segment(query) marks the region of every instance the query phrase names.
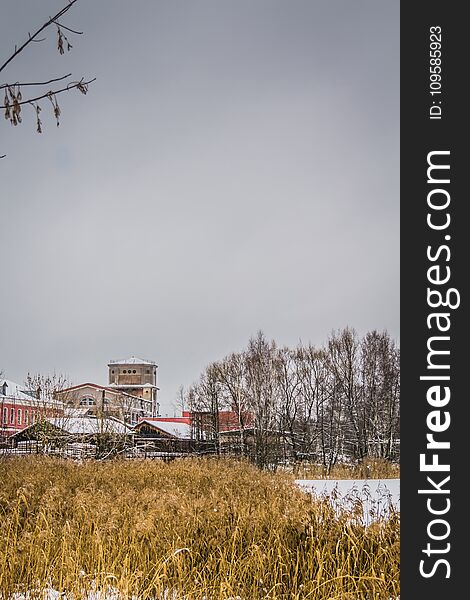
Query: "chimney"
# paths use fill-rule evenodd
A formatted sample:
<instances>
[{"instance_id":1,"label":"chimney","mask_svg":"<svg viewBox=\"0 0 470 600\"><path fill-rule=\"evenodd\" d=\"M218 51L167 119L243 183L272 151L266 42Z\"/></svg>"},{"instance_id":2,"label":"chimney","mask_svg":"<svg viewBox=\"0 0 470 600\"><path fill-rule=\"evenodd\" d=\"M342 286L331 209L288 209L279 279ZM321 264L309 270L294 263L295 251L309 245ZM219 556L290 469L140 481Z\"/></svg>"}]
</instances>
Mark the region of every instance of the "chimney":
<instances>
[{"instance_id":1,"label":"chimney","mask_svg":"<svg viewBox=\"0 0 470 600\"><path fill-rule=\"evenodd\" d=\"M5 380L2 386L2 395L5 396L7 395L7 391L8 385L6 381Z\"/></svg>"}]
</instances>

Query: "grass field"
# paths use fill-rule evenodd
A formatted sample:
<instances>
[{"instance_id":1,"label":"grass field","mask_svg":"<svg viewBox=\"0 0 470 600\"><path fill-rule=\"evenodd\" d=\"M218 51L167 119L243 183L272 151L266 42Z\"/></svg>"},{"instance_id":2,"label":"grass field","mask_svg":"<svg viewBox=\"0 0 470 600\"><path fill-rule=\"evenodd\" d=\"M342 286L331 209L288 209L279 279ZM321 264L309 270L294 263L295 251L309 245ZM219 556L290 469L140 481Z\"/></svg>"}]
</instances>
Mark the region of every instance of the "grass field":
<instances>
[{"instance_id":1,"label":"grass field","mask_svg":"<svg viewBox=\"0 0 470 600\"><path fill-rule=\"evenodd\" d=\"M77 600L96 590L113 589L121 598L209 600L302 599L353 600L357 599L386 600L399 597L399 515L366 527L362 524L360 508L337 517L328 501L318 502L294 486L291 474L268 474L244 462L212 459L182 459L167 464L159 461L119 461L78 463L44 457L23 457L0 459L0 515L2 526L0 541L0 599L5 600L16 594L35 593L50 587Z\"/></svg>"},{"instance_id":2,"label":"grass field","mask_svg":"<svg viewBox=\"0 0 470 600\"><path fill-rule=\"evenodd\" d=\"M400 465L384 459L366 459L355 464L335 464L328 473L323 466L309 463L302 463L292 468L292 472L296 478L303 479L320 479L324 478L337 480L338 479L398 479L400 476Z\"/></svg>"}]
</instances>

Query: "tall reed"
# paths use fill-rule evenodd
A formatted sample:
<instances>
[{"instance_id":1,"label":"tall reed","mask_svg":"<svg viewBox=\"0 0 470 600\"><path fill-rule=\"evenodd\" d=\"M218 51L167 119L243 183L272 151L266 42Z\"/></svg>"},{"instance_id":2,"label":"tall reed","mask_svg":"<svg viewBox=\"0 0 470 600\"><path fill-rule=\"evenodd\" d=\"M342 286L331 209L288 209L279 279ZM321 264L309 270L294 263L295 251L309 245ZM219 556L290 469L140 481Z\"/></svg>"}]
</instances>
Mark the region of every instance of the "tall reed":
<instances>
[{"instance_id":1,"label":"tall reed","mask_svg":"<svg viewBox=\"0 0 470 600\"><path fill-rule=\"evenodd\" d=\"M167 463L156 461L119 461L78 463L44 457L19 457L0 460L0 518L3 526L0 541L0 599L6 600L16 593L40 593L48 587L77 600L94 591L113 589L123 598L187 600L324 599L360 599L388 600L399 596L399 518L397 513L366 528L361 519L361 510L337 516L328 501L315 500L294 486L291 474L265 474L247 463L229 460L187 458Z\"/></svg>"},{"instance_id":2,"label":"tall reed","mask_svg":"<svg viewBox=\"0 0 470 600\"><path fill-rule=\"evenodd\" d=\"M366 459L350 464L340 463L336 464L329 470L320 464L314 464L306 462L295 465L291 470L295 477L299 479L394 479L400 477L400 465L385 459Z\"/></svg>"}]
</instances>

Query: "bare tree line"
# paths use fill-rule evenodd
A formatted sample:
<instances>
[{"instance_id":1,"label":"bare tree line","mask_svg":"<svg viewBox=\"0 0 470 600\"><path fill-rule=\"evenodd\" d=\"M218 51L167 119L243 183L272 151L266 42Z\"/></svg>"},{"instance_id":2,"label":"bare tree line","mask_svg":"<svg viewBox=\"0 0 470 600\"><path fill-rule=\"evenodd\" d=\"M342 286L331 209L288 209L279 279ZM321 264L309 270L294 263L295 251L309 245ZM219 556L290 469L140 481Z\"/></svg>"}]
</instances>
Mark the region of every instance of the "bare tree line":
<instances>
[{"instance_id":1,"label":"bare tree line","mask_svg":"<svg viewBox=\"0 0 470 600\"><path fill-rule=\"evenodd\" d=\"M354 329L346 328L332 333L323 348L300 344L296 348L280 347L273 341L268 341L262 332L249 340L247 348L208 365L197 382L184 393L185 404L194 414L195 436L213 439L220 451L229 446L241 454L252 457L261 467L284 460L295 461L306 460L320 462L328 472L338 461L378 458L396 460L399 456L400 396L400 350L387 332L372 331L360 338ZM237 423L230 434L220 423L221 411L232 410Z\"/></svg>"},{"instance_id":2,"label":"bare tree line","mask_svg":"<svg viewBox=\"0 0 470 600\"><path fill-rule=\"evenodd\" d=\"M311 344L300 344L294 348L278 346L275 341L268 341L262 332L251 338L243 351L233 353L207 366L196 383L179 393L179 400L192 414L192 439L201 452L234 453L248 457L261 467L275 466L281 463L306 461L320 463L328 473L337 462L354 461L372 458L399 459L400 397L400 351L387 332L370 331L361 338L352 328L331 332L325 345L317 348ZM61 376L28 375L24 388L35 397L44 417L51 409L50 403L59 391L67 392L67 380ZM94 407L93 411L101 425L98 432L107 444L105 422L111 407L105 406L104 396L101 404ZM62 411L61 416L53 421L65 430L74 411ZM46 446L51 435L57 437L44 420L44 431L40 438ZM60 398L70 407L75 402L66 396Z\"/></svg>"}]
</instances>

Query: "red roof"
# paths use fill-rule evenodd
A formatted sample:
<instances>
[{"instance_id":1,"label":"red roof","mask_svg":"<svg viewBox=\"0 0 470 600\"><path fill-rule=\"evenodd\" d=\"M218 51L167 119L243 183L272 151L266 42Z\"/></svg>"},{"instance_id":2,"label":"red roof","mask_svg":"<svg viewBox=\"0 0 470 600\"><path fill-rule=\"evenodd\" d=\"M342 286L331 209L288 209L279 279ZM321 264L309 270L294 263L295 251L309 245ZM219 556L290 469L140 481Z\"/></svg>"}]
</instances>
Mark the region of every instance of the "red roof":
<instances>
[{"instance_id":1,"label":"red roof","mask_svg":"<svg viewBox=\"0 0 470 600\"><path fill-rule=\"evenodd\" d=\"M219 411L218 417L219 423L219 431L227 431L240 428L240 425L238 412L232 411ZM182 411L182 416L176 417L160 417L146 418L145 420L150 423L184 423L190 425L193 419L193 414L198 414L188 411ZM243 412L242 415L245 427L250 427L253 423L253 415L247 412Z\"/></svg>"},{"instance_id":2,"label":"red roof","mask_svg":"<svg viewBox=\"0 0 470 600\"><path fill-rule=\"evenodd\" d=\"M174 417L159 417L145 418L146 421L152 423L164 422L171 423L180 423L191 424L191 417L189 412L188 416Z\"/></svg>"}]
</instances>

